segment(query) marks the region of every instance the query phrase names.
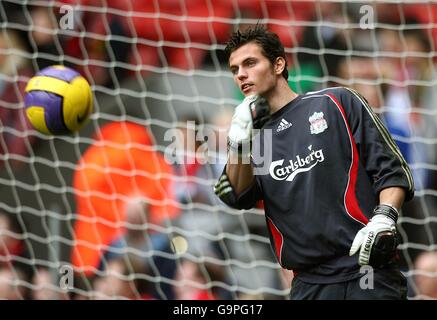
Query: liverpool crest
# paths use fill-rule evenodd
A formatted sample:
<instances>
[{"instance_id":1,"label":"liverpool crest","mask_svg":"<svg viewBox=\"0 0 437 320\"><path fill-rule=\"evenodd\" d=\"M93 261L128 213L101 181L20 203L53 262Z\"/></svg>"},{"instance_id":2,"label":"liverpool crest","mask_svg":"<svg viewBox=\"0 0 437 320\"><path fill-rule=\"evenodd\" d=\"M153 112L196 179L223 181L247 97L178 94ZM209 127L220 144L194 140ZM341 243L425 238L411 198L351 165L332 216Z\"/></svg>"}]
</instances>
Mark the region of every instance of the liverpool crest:
<instances>
[{"instance_id":1,"label":"liverpool crest","mask_svg":"<svg viewBox=\"0 0 437 320\"><path fill-rule=\"evenodd\" d=\"M311 134L317 134L321 133L327 129L328 127L327 121L324 118L324 113L322 112L314 112L314 114L309 117L310 127Z\"/></svg>"}]
</instances>

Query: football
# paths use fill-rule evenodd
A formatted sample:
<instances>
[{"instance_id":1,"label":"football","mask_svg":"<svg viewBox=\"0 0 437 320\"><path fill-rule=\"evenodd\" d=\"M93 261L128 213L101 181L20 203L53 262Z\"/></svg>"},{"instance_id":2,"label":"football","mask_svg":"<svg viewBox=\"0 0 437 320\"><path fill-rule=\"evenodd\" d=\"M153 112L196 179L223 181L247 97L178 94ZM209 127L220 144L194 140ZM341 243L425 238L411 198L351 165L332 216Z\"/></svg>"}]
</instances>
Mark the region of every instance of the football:
<instances>
[{"instance_id":1,"label":"football","mask_svg":"<svg viewBox=\"0 0 437 320\"><path fill-rule=\"evenodd\" d=\"M55 65L43 69L30 79L25 89L24 101L26 110L26 114L29 120L35 129L45 134L51 134L56 135L69 134L77 131L86 123L93 109L93 95L88 81L76 71L70 68L59 65Z\"/></svg>"}]
</instances>

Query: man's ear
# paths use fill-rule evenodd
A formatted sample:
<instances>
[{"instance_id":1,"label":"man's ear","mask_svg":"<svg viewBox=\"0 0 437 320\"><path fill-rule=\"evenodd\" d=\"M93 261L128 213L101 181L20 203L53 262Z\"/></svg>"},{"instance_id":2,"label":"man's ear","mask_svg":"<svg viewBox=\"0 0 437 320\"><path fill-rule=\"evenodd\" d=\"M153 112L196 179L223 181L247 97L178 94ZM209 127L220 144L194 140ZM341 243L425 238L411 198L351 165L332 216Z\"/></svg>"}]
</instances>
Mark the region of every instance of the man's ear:
<instances>
[{"instance_id":1,"label":"man's ear","mask_svg":"<svg viewBox=\"0 0 437 320\"><path fill-rule=\"evenodd\" d=\"M275 74L279 75L282 74L283 71L285 67L286 63L285 59L282 57L277 57L275 63L274 68Z\"/></svg>"}]
</instances>

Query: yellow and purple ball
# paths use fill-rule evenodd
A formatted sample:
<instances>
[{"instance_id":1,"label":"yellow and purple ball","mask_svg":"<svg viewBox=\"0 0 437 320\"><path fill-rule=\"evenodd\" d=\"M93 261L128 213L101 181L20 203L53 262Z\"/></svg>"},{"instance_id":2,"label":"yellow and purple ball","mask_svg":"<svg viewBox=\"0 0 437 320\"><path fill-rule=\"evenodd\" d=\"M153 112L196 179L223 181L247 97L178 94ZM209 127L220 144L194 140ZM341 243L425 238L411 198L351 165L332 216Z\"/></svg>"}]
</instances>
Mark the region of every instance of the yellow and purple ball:
<instances>
[{"instance_id":1,"label":"yellow and purple ball","mask_svg":"<svg viewBox=\"0 0 437 320\"><path fill-rule=\"evenodd\" d=\"M59 65L55 65L43 69L30 79L26 87L24 99L27 117L36 130L46 134L66 134L74 132L78 130L85 124L93 110L93 97L90 86L86 79L73 69Z\"/></svg>"}]
</instances>

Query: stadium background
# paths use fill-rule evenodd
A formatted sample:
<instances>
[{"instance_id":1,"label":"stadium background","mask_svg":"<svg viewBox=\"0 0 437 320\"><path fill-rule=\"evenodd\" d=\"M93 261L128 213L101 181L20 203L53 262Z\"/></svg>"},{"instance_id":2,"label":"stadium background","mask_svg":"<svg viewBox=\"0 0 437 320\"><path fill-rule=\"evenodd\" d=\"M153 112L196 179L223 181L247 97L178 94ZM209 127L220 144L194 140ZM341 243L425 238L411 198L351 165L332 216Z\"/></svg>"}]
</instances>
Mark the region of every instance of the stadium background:
<instances>
[{"instance_id":1,"label":"stadium background","mask_svg":"<svg viewBox=\"0 0 437 320\"><path fill-rule=\"evenodd\" d=\"M335 85L352 86L363 94L385 122L413 170L417 190L415 200L405 206L400 221L402 270L409 280L409 298L436 297L436 277L422 272L436 272L436 176L435 41L437 37L437 3L414 1L374 1L188 0L96 0L26 1L2 0L0 4L0 196L0 294L2 298L19 299L127 298L186 299L286 299L289 289L269 247L262 207L242 213L225 207L212 193L212 187L224 164L224 146L202 137L225 137L233 108L241 99L224 59L224 43L231 30L262 22L280 36L286 47L291 86L299 93ZM39 70L52 64L63 64L78 70L91 84L95 98L94 111L88 124L79 133L68 136L45 136L30 128L23 113L23 90L28 79ZM202 139L191 150L204 150L209 144L208 162L194 161L187 139L197 132ZM61 284L70 269L74 271L74 280L66 290ZM177 149L177 158L167 152L176 140L186 145ZM71 8L74 15L72 28L62 20ZM418 257L425 252L432 253L419 264ZM180 159L179 163L169 164L165 159ZM417 286L425 282L428 287L422 291Z\"/></svg>"}]
</instances>

